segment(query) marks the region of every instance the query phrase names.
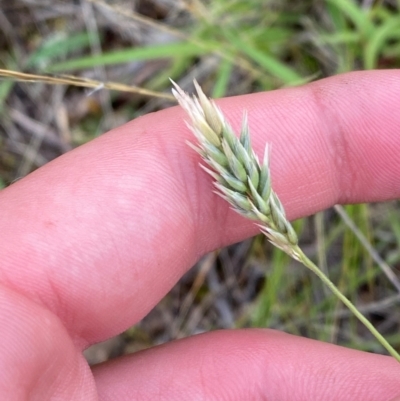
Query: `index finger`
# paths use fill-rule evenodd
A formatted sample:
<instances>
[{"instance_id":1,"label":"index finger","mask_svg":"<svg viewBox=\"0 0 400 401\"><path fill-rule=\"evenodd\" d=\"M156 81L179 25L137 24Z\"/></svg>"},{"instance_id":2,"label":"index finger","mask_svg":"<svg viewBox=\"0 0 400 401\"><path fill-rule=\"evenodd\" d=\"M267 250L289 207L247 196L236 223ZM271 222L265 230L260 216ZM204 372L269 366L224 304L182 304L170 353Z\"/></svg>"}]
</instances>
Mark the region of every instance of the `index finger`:
<instances>
[{"instance_id":1,"label":"index finger","mask_svg":"<svg viewBox=\"0 0 400 401\"><path fill-rule=\"evenodd\" d=\"M227 204L213 193L209 177L198 168L199 158L184 142L192 137L184 122L184 112L176 107L135 120L59 158L3 191L0 197L0 230L4 237L0 243L2 258L0 281L48 308L59 316L71 334L82 346L105 339L123 330L144 316L202 254L212 249L240 240L258 232L253 224L234 213ZM267 141L273 144L271 165L273 186L285 206L289 219L311 214L338 202L376 201L398 197L400 192L398 181L400 140L399 134L400 71L377 71L352 73L320 81L303 87L223 99L218 103L234 127L239 127L243 109L248 110L254 148L260 155Z\"/></svg>"}]
</instances>

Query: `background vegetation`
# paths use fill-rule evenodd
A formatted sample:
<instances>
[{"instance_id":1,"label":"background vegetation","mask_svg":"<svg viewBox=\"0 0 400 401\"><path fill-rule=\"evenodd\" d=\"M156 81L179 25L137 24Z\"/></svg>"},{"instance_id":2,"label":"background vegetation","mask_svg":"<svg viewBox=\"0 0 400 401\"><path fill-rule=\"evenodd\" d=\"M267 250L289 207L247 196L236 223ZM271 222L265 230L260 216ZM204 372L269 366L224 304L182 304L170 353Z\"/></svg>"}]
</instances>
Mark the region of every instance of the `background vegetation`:
<instances>
[{"instance_id":1,"label":"background vegetation","mask_svg":"<svg viewBox=\"0 0 400 401\"><path fill-rule=\"evenodd\" d=\"M169 76L188 89L194 77L199 81L207 94L218 97L268 90L293 85L352 70L379 68L395 68L400 66L400 0L212 0L83 0L79 1L43 0L0 0L0 74L34 82L28 83L4 78L0 82L0 186L5 186L67 151L114 127L146 113L171 106ZM204 331L220 328L251 327L268 327L373 352L384 352L369 334L308 271L271 246L261 236L205 256L142 322L117 338L88 350L87 357L93 363L114 356ZM396 276L400 268L400 219L398 202L376 205L355 205L329 210L296 223L303 247L329 274L347 296L356 303L388 340L400 351L400 283ZM391 282L387 279L388 264L394 274ZM363 239L373 246L368 251L362 243Z\"/></svg>"}]
</instances>

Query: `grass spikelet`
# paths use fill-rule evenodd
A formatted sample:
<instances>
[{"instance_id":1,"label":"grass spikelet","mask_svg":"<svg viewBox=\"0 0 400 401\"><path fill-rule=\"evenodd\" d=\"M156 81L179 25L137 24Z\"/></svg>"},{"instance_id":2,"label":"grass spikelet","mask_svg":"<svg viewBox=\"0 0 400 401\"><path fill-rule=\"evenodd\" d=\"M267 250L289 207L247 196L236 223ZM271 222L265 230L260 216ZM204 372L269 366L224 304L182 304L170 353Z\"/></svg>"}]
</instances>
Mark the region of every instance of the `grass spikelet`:
<instances>
[{"instance_id":1,"label":"grass spikelet","mask_svg":"<svg viewBox=\"0 0 400 401\"><path fill-rule=\"evenodd\" d=\"M277 195L273 192L269 175L269 167L268 146L265 150L266 154L261 165L251 146L250 133L247 121L247 114L244 115L240 138L237 137L219 109L214 102L206 97L196 81L195 86L198 97L191 97L173 82L174 87L173 93L180 104L190 116L192 125L191 129L199 141L202 159L212 169L203 169L215 178L215 173L219 174L223 180L216 180L217 193L231 204L232 208L246 217L256 220L265 225L264 229L270 228L269 237L279 247L287 250L289 245L297 245L297 237L290 223L286 218L281 204ZM296 249L292 247L291 256L296 257Z\"/></svg>"},{"instance_id":2,"label":"grass spikelet","mask_svg":"<svg viewBox=\"0 0 400 401\"><path fill-rule=\"evenodd\" d=\"M272 188L269 163L270 157L270 147L266 145L262 164L251 147L250 133L248 122L247 113L244 114L240 135L236 136L233 130L214 101L206 97L198 83L194 82L198 97L190 96L181 89L174 81L172 92L179 103L189 116L191 121L188 125L199 142L195 145L189 145L200 154L204 163L203 168L213 179L217 194L227 201L235 211L247 218L255 220L260 230L269 240L273 245L279 248L314 272L325 284L351 311L364 325L393 357L400 362L400 356L396 351L376 329L340 291L333 283L304 253L298 245L298 238L291 224L286 217L284 208L277 195Z\"/></svg>"}]
</instances>

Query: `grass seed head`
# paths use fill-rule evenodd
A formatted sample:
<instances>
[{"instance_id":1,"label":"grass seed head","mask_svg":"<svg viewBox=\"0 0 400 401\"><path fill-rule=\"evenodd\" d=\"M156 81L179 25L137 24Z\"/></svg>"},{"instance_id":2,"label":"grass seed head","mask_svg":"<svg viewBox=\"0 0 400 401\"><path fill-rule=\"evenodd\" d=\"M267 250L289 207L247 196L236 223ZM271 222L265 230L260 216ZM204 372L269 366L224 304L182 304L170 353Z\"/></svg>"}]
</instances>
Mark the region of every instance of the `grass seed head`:
<instances>
[{"instance_id":1,"label":"grass seed head","mask_svg":"<svg viewBox=\"0 0 400 401\"><path fill-rule=\"evenodd\" d=\"M201 156L203 160L210 168L202 166L204 170L215 180L216 193L231 204L232 208L245 217L258 221L261 230L273 244L296 258L297 235L290 223L286 218L283 206L278 197L271 187L269 162L270 158L268 144L266 147L262 165L259 161L251 145L247 114L245 112L239 139L215 103L205 95L198 83L193 81L198 95L191 97L172 81L174 87L172 91L178 102L188 114L191 120L190 127L198 141L198 145L191 145Z\"/></svg>"}]
</instances>

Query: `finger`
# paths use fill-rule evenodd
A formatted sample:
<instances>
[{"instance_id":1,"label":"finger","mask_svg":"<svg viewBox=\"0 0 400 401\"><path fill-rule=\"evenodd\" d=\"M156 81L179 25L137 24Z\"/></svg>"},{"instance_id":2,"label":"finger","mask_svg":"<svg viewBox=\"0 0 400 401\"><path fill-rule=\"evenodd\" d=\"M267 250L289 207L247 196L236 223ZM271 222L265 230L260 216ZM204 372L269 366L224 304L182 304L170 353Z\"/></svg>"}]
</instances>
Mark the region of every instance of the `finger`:
<instances>
[{"instance_id":1,"label":"finger","mask_svg":"<svg viewBox=\"0 0 400 401\"><path fill-rule=\"evenodd\" d=\"M93 401L98 399L92 374L83 356L75 347L60 320L47 310L17 293L0 285L0 336L1 340L0 375L0 390L1 398L8 401L26 400Z\"/></svg>"},{"instance_id":2,"label":"finger","mask_svg":"<svg viewBox=\"0 0 400 401\"><path fill-rule=\"evenodd\" d=\"M269 330L239 330L237 331L213 332L177 341L132 355L114 360L94 368L95 379L101 400L172 400L176 401L189 399L226 400L262 400L301 401L313 400L336 401L352 401L356 400L377 401L387 400L400 394L400 365L392 358L365 353Z\"/></svg>"},{"instance_id":3,"label":"finger","mask_svg":"<svg viewBox=\"0 0 400 401\"><path fill-rule=\"evenodd\" d=\"M140 118L61 157L1 192L0 201L0 231L4 237L0 243L2 258L0 281L45 306L58 315L80 346L107 338L123 330L144 316L202 254L210 250L240 240L257 232L256 226L233 213L225 202L213 194L210 179L198 166L199 158L184 142L192 136L183 121L186 117L178 107ZM377 71L343 75L302 87L220 100L219 104L234 126L239 127L243 109L248 109L254 145L260 156L267 141L272 143L272 178L274 187L286 208L290 219L313 213L337 202L376 201L399 196L400 146L399 126L400 84L400 71Z\"/></svg>"}]
</instances>

